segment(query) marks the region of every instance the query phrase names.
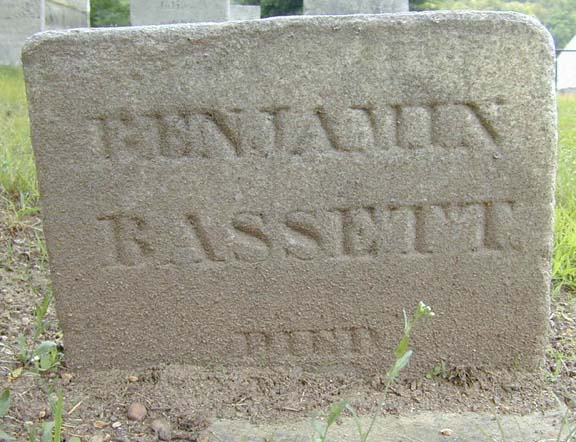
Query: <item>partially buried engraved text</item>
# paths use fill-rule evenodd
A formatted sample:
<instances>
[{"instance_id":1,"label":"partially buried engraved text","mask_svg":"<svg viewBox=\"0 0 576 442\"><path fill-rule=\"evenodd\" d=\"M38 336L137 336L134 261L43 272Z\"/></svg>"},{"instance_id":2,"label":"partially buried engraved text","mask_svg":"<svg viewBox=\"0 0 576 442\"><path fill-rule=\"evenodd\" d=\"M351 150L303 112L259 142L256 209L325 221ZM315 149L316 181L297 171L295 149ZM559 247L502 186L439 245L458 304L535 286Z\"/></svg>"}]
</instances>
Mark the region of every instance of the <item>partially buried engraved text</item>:
<instances>
[{"instance_id":1,"label":"partially buried engraved text","mask_svg":"<svg viewBox=\"0 0 576 442\"><path fill-rule=\"evenodd\" d=\"M305 330L246 331L238 333L233 336L230 343L230 352L242 356L304 357L312 354L318 356L332 356L369 354L377 351L381 348L383 339L382 331L374 328L362 327L338 327L340 328Z\"/></svg>"}]
</instances>

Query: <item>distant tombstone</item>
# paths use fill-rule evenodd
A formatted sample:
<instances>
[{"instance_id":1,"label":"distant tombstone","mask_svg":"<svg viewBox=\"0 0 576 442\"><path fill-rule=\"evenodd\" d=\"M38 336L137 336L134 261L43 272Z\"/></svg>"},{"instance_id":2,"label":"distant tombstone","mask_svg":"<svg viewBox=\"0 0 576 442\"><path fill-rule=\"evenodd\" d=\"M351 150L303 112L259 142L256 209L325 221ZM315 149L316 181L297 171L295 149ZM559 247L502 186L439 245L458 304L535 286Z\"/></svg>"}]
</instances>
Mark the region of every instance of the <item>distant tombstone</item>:
<instances>
[{"instance_id":1,"label":"distant tombstone","mask_svg":"<svg viewBox=\"0 0 576 442\"><path fill-rule=\"evenodd\" d=\"M252 20L256 20L261 18L261 7L257 5L230 5L230 20L233 21Z\"/></svg>"},{"instance_id":2,"label":"distant tombstone","mask_svg":"<svg viewBox=\"0 0 576 442\"><path fill-rule=\"evenodd\" d=\"M131 22L132 26L163 24L210 22L221 22L228 21L230 16L229 4L229 0L131 0L130 5L130 12Z\"/></svg>"},{"instance_id":3,"label":"distant tombstone","mask_svg":"<svg viewBox=\"0 0 576 442\"><path fill-rule=\"evenodd\" d=\"M557 61L557 89L561 92L576 93L576 35L558 56Z\"/></svg>"},{"instance_id":4,"label":"distant tombstone","mask_svg":"<svg viewBox=\"0 0 576 442\"><path fill-rule=\"evenodd\" d=\"M404 12L409 10L409 0L304 0L304 15L334 15L357 14L376 14L383 13Z\"/></svg>"},{"instance_id":5,"label":"distant tombstone","mask_svg":"<svg viewBox=\"0 0 576 442\"><path fill-rule=\"evenodd\" d=\"M34 150L42 196L43 216L54 288L69 368L145 367L166 363L241 366L277 365L302 368L379 371L388 366L402 326L402 313L422 300L433 306L437 317L416 334L414 367L427 371L441 360L450 366L492 369L536 369L543 359L549 316L550 263L552 240L556 131L553 43L549 34L538 22L521 14L447 12L422 14L284 18L219 24L107 29L91 32L56 32L40 34L28 41L23 57Z\"/></svg>"},{"instance_id":6,"label":"distant tombstone","mask_svg":"<svg viewBox=\"0 0 576 442\"><path fill-rule=\"evenodd\" d=\"M20 61L20 50L23 45L25 40L31 35L44 29L44 4L43 0L0 0L0 65L17 65Z\"/></svg>"},{"instance_id":7,"label":"distant tombstone","mask_svg":"<svg viewBox=\"0 0 576 442\"><path fill-rule=\"evenodd\" d=\"M16 65L20 63L20 51L26 39L35 33L46 30L56 30L89 26L89 0L0 0L0 65Z\"/></svg>"},{"instance_id":8,"label":"distant tombstone","mask_svg":"<svg viewBox=\"0 0 576 442\"><path fill-rule=\"evenodd\" d=\"M89 0L45 0L45 30L54 30L85 27L89 27Z\"/></svg>"}]
</instances>

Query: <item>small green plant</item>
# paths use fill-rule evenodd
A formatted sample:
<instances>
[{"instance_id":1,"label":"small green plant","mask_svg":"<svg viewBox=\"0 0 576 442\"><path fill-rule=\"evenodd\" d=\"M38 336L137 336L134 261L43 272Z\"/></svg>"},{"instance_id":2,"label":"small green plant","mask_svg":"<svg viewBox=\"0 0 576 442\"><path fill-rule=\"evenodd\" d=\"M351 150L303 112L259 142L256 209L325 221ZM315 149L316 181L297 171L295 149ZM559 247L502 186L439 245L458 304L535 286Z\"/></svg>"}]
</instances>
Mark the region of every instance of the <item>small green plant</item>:
<instances>
[{"instance_id":1,"label":"small green plant","mask_svg":"<svg viewBox=\"0 0 576 442\"><path fill-rule=\"evenodd\" d=\"M423 318L435 316L431 308L421 301L410 319L404 310L404 328L403 335L394 352L395 360L392 366L386 374L385 381L384 398L378 405L373 413L368 429L364 430L361 424L358 413L347 401L343 401L333 404L327 414L317 416L313 419L312 424L314 432L313 438L313 442L326 442L329 429L336 423L345 410L351 414L355 423L360 442L366 442L370 435L388 396L389 389L398 377L403 369L409 364L413 351L409 349L410 337L415 325Z\"/></svg>"},{"instance_id":2,"label":"small green plant","mask_svg":"<svg viewBox=\"0 0 576 442\"><path fill-rule=\"evenodd\" d=\"M425 376L427 379L442 378L446 378L447 374L447 370L446 365L444 361L441 361L435 365Z\"/></svg>"},{"instance_id":3,"label":"small green plant","mask_svg":"<svg viewBox=\"0 0 576 442\"><path fill-rule=\"evenodd\" d=\"M18 350L17 358L22 366L38 373L43 373L55 370L59 367L63 356L59 344L53 341L47 340L38 342L39 338L45 333L49 323L45 320L52 298L51 294L47 293L43 298L41 302L36 304L35 313L34 331L31 344L29 343L25 335L21 333L18 337Z\"/></svg>"},{"instance_id":4,"label":"small green plant","mask_svg":"<svg viewBox=\"0 0 576 442\"><path fill-rule=\"evenodd\" d=\"M63 414L63 391L59 389L55 396L52 396L50 403L52 414L55 418L51 421L45 422L39 427L35 425L28 425L25 427L28 435L28 442L62 442ZM76 437L69 440L72 442L79 440Z\"/></svg>"},{"instance_id":5,"label":"small green plant","mask_svg":"<svg viewBox=\"0 0 576 442\"><path fill-rule=\"evenodd\" d=\"M34 336L33 334L35 340L39 338L46 331L48 323L45 319L52 299L51 293L46 293L40 303L36 304L35 313Z\"/></svg>"},{"instance_id":6,"label":"small green plant","mask_svg":"<svg viewBox=\"0 0 576 442\"><path fill-rule=\"evenodd\" d=\"M4 389L0 398L0 419L4 417L7 413L10 407L10 389ZM14 439L0 428L0 441L10 441Z\"/></svg>"},{"instance_id":7,"label":"small green plant","mask_svg":"<svg viewBox=\"0 0 576 442\"><path fill-rule=\"evenodd\" d=\"M576 441L576 426L570 422L569 417L569 412L567 409L563 417L557 438L555 442L572 442Z\"/></svg>"},{"instance_id":8,"label":"small green plant","mask_svg":"<svg viewBox=\"0 0 576 442\"><path fill-rule=\"evenodd\" d=\"M43 341L31 348L28 345L26 338L23 334L20 334L18 339L19 349L17 356L18 359L22 365L38 373L43 373L51 371L59 367L62 359L62 353L57 343L53 341Z\"/></svg>"}]
</instances>

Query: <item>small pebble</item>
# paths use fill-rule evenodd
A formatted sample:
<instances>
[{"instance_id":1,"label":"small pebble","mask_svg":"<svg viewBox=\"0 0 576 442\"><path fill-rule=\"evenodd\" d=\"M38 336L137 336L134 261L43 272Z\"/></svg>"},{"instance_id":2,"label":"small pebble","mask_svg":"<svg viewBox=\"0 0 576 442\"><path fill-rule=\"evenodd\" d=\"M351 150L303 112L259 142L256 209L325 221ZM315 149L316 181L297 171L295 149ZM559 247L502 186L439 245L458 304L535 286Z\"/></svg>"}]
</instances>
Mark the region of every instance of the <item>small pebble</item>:
<instances>
[{"instance_id":1,"label":"small pebble","mask_svg":"<svg viewBox=\"0 0 576 442\"><path fill-rule=\"evenodd\" d=\"M61 374L61 378L63 382L63 383L67 384L71 383L72 379L73 379L73 375L69 373L63 373Z\"/></svg>"},{"instance_id":2,"label":"small pebble","mask_svg":"<svg viewBox=\"0 0 576 442\"><path fill-rule=\"evenodd\" d=\"M135 383L138 382L139 378L137 376L131 375L126 379L131 383Z\"/></svg>"},{"instance_id":3,"label":"small pebble","mask_svg":"<svg viewBox=\"0 0 576 442\"><path fill-rule=\"evenodd\" d=\"M170 423L163 419L156 419L151 423L151 427L157 435L159 440L165 441L169 441L172 439L171 434L171 430Z\"/></svg>"},{"instance_id":4,"label":"small pebble","mask_svg":"<svg viewBox=\"0 0 576 442\"><path fill-rule=\"evenodd\" d=\"M197 440L199 441L197 442L210 442L210 433L206 431L201 433L200 433Z\"/></svg>"},{"instance_id":5,"label":"small pebble","mask_svg":"<svg viewBox=\"0 0 576 442\"><path fill-rule=\"evenodd\" d=\"M446 436L450 436L454 433L453 432L451 429L445 428L447 429L442 429L440 432L441 435Z\"/></svg>"},{"instance_id":6,"label":"small pebble","mask_svg":"<svg viewBox=\"0 0 576 442\"><path fill-rule=\"evenodd\" d=\"M128 407L127 414L127 415L130 420L138 421L143 421L147 414L147 410L145 406L140 403L133 403Z\"/></svg>"}]
</instances>

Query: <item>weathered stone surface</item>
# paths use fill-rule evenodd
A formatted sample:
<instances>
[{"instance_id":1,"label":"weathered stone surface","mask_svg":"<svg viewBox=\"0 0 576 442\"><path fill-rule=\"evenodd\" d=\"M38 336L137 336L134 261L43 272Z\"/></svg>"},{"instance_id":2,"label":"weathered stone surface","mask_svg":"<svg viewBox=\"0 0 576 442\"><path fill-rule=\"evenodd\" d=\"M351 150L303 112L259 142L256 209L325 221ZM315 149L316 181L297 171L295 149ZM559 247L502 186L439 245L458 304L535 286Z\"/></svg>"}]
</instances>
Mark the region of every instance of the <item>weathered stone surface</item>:
<instances>
[{"instance_id":1,"label":"weathered stone surface","mask_svg":"<svg viewBox=\"0 0 576 442\"><path fill-rule=\"evenodd\" d=\"M230 20L238 21L243 20L255 20L261 18L261 10L260 6L254 5L230 5Z\"/></svg>"},{"instance_id":2,"label":"weathered stone surface","mask_svg":"<svg viewBox=\"0 0 576 442\"><path fill-rule=\"evenodd\" d=\"M304 15L332 15L355 14L371 14L401 12L409 11L409 0L304 0Z\"/></svg>"},{"instance_id":3,"label":"weathered stone surface","mask_svg":"<svg viewBox=\"0 0 576 442\"><path fill-rule=\"evenodd\" d=\"M20 61L20 51L26 39L31 35L42 30L43 22L43 16L41 8L41 0L0 0L0 65L17 65Z\"/></svg>"},{"instance_id":4,"label":"weathered stone surface","mask_svg":"<svg viewBox=\"0 0 576 442\"><path fill-rule=\"evenodd\" d=\"M412 309L421 299L433 306L438 315L415 335L416 365L427 371L442 358L449 364L496 367L534 367L543 354L547 320L553 202L554 149L556 140L553 47L548 33L531 19L512 13L436 13L337 17L307 17L234 23L47 33L34 37L24 50L25 73L51 269L69 365L75 367L139 367L167 362L245 364L288 364L321 369L348 367L382 370L390 362L391 351L402 331L402 309Z\"/></svg>"},{"instance_id":5,"label":"weathered stone surface","mask_svg":"<svg viewBox=\"0 0 576 442\"><path fill-rule=\"evenodd\" d=\"M229 8L229 0L131 0L130 7L131 25L138 25L170 24L179 23L216 22L228 21L230 15Z\"/></svg>"},{"instance_id":6,"label":"weathered stone surface","mask_svg":"<svg viewBox=\"0 0 576 442\"><path fill-rule=\"evenodd\" d=\"M89 0L0 0L0 65L16 65L20 63L20 51L26 39L35 33L50 29L64 29L89 26Z\"/></svg>"}]
</instances>

